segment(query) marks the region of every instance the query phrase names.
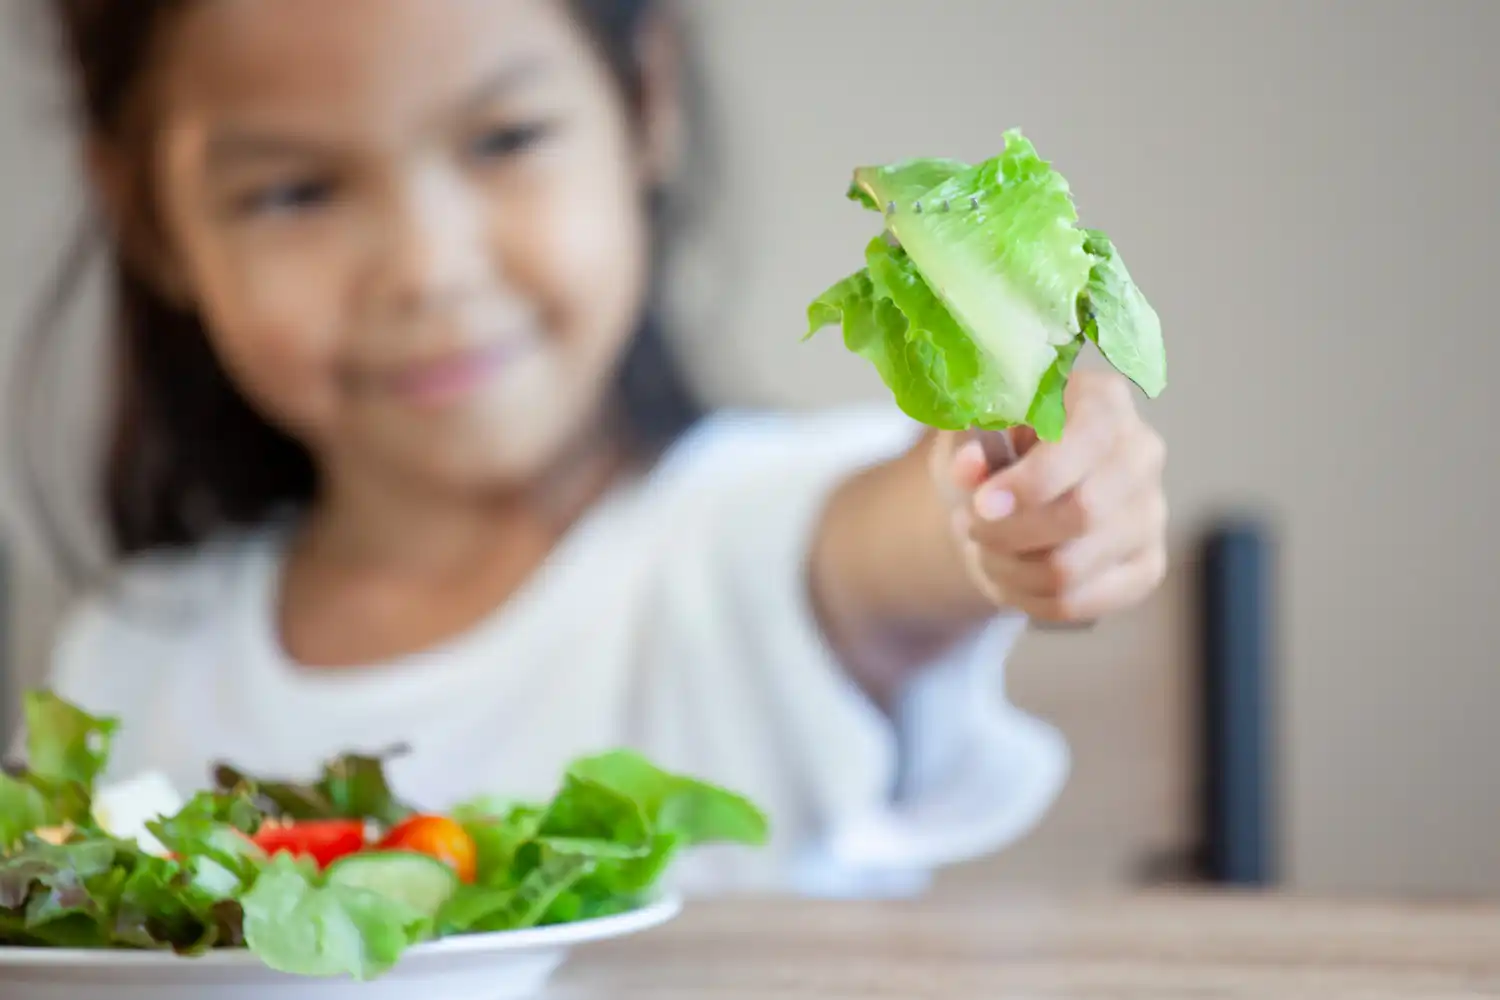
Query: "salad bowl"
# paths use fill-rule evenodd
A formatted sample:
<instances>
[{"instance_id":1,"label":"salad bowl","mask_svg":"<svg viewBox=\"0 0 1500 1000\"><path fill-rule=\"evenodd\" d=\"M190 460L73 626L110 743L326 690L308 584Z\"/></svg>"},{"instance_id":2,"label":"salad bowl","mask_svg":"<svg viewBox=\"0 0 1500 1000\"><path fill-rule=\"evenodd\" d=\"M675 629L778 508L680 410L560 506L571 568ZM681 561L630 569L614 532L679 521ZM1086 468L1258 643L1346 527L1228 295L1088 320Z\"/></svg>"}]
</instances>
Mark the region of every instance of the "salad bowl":
<instances>
[{"instance_id":1,"label":"salad bowl","mask_svg":"<svg viewBox=\"0 0 1500 1000\"><path fill-rule=\"evenodd\" d=\"M762 845L769 833L766 818L751 801L727 789L664 770L633 751L614 750L574 760L547 802L483 798L435 812L413 809L388 784L383 757L348 753L327 762L314 780L292 781L247 774L226 763L213 767L211 786L184 800L163 776L148 774L108 787L94 787L106 767L115 724L43 691L26 698L27 758L0 771L0 1000L52 1000L107 996L112 1000L249 1000L263 998L502 1000L535 995L577 946L647 931L676 917L683 904L668 888L667 872L681 855L705 844Z\"/></svg>"}]
</instances>

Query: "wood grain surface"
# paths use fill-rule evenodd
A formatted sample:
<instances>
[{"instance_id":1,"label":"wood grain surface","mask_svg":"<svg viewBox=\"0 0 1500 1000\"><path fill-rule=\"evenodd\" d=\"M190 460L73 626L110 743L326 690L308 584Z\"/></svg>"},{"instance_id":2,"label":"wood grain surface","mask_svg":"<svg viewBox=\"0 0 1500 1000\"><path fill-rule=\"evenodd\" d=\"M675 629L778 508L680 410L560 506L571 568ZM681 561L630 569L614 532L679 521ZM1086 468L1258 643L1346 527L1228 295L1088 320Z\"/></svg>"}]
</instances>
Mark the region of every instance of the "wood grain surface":
<instances>
[{"instance_id":1,"label":"wood grain surface","mask_svg":"<svg viewBox=\"0 0 1500 1000\"><path fill-rule=\"evenodd\" d=\"M1161 1000L1220 997L1317 998L1321 1000L1427 1000L1500 996L1500 906L1338 903L1270 897L1151 894L1102 899L1061 901L1040 896L986 903L970 898L935 898L917 903L720 902L692 905L674 924L644 936L579 952L560 975L551 995L569 1000L693 997L702 1000L849 998L1049 998L1053 1000Z\"/></svg>"}]
</instances>

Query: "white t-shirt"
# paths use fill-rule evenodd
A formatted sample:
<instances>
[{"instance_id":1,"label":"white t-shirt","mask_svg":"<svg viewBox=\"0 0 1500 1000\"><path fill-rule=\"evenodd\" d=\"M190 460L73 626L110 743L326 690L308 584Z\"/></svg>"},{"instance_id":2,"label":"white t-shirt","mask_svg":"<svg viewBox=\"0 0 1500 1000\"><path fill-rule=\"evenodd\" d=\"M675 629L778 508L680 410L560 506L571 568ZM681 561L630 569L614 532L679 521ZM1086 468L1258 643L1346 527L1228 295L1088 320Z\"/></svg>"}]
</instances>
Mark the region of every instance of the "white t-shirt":
<instances>
[{"instance_id":1,"label":"white t-shirt","mask_svg":"<svg viewBox=\"0 0 1500 1000\"><path fill-rule=\"evenodd\" d=\"M633 746L663 766L734 787L766 808L774 830L769 849L712 849L682 860L675 872L677 887L692 894L744 891L876 896L919 891L932 869L998 849L1027 831L1045 812L1065 778L1068 750L1057 732L1003 700L1002 666L1025 621L1001 615L960 651L921 673L896 721L874 707L830 654L806 600L805 563L812 531L829 492L856 469L909 448L917 430L899 414L879 409L810 416L726 414L710 418L681 440L647 477L617 491L589 512L520 592L480 625L427 652L367 668L312 671L291 662L277 643L274 612L284 532L274 527L219 539L191 555L134 558L106 596L93 596L70 616L58 645L51 683L58 694L121 720L110 778L159 770L184 794L205 786L212 762L225 760L264 776L311 777L327 756L407 744L411 751L390 766L397 795L431 810L483 793L537 799L550 795L570 758L616 746Z\"/></svg>"}]
</instances>

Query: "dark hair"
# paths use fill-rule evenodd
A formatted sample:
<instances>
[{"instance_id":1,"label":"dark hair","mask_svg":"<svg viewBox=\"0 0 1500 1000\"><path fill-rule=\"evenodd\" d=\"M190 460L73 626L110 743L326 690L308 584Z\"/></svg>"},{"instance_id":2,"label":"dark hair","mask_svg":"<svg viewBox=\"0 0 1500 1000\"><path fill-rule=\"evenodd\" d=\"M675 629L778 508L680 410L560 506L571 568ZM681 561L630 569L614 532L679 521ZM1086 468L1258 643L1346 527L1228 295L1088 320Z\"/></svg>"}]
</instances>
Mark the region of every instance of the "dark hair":
<instances>
[{"instance_id":1,"label":"dark hair","mask_svg":"<svg viewBox=\"0 0 1500 1000\"><path fill-rule=\"evenodd\" d=\"M110 261L114 313L111 418L101 486L109 547L115 556L194 544L221 527L250 526L311 501L316 485L312 458L301 444L260 417L237 389L212 350L198 315L169 301L123 251ZM47 0L58 25L83 127L93 136L124 142L136 97L162 27L192 0ZM694 212L690 188L650 192L655 228L652 301L618 371L618 393L631 428L642 446L656 450L689 428L701 412L667 346L659 282L669 244ZM641 107L640 35L648 17L664 12L665 0L568 0L633 111ZM95 241L87 225L61 269L32 331L33 362L59 331L61 314L83 280ZM694 178L706 169L702 116L690 105L702 99L701 81L693 78L690 52L684 52L689 125L684 176ZM70 551L24 440L21 455L34 509L66 563ZM13 400L37 383L23 363ZM151 191L133 192L133 203L150 207ZM33 423L23 417L14 422L18 429Z\"/></svg>"}]
</instances>

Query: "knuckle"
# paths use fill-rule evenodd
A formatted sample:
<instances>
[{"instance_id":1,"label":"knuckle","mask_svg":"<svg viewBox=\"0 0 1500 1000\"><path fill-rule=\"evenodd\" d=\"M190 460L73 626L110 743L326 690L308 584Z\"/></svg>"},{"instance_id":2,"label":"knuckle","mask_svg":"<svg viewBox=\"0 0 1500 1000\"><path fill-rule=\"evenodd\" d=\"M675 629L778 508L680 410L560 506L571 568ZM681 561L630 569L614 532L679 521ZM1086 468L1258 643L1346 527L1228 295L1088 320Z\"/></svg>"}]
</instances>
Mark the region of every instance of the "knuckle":
<instances>
[{"instance_id":1,"label":"knuckle","mask_svg":"<svg viewBox=\"0 0 1500 1000\"><path fill-rule=\"evenodd\" d=\"M1070 527L1080 534L1086 534L1099 527L1103 514L1098 489L1086 482L1071 490L1065 501L1065 509Z\"/></svg>"},{"instance_id":2,"label":"knuckle","mask_svg":"<svg viewBox=\"0 0 1500 1000\"><path fill-rule=\"evenodd\" d=\"M1059 549L1046 554L1039 562L1039 587L1046 596L1057 596L1065 593L1078 582L1078 574L1074 561L1065 550Z\"/></svg>"},{"instance_id":3,"label":"knuckle","mask_svg":"<svg viewBox=\"0 0 1500 1000\"><path fill-rule=\"evenodd\" d=\"M1017 474L1006 483L1005 487L1014 498L1018 506L1037 506L1045 501L1047 494L1047 485L1044 472L1033 471L1035 466L1025 469L1017 468Z\"/></svg>"},{"instance_id":4,"label":"knuckle","mask_svg":"<svg viewBox=\"0 0 1500 1000\"><path fill-rule=\"evenodd\" d=\"M1116 372L1101 371L1079 372L1073 379L1077 381L1081 400L1087 399L1107 410L1115 411L1123 407L1134 409L1129 380Z\"/></svg>"},{"instance_id":5,"label":"knuckle","mask_svg":"<svg viewBox=\"0 0 1500 1000\"><path fill-rule=\"evenodd\" d=\"M1143 436L1142 447L1143 463L1149 475L1159 475L1165 468L1167 460L1167 447L1164 439L1159 432L1147 427Z\"/></svg>"},{"instance_id":6,"label":"knuckle","mask_svg":"<svg viewBox=\"0 0 1500 1000\"><path fill-rule=\"evenodd\" d=\"M1114 406L1133 410L1134 406L1131 384L1124 376L1117 373L1104 373L1103 395Z\"/></svg>"}]
</instances>

